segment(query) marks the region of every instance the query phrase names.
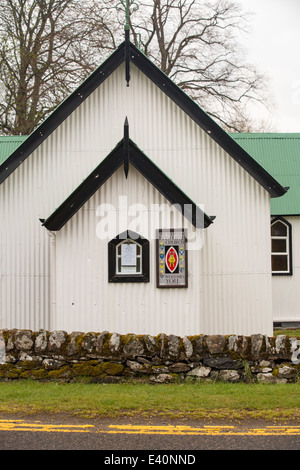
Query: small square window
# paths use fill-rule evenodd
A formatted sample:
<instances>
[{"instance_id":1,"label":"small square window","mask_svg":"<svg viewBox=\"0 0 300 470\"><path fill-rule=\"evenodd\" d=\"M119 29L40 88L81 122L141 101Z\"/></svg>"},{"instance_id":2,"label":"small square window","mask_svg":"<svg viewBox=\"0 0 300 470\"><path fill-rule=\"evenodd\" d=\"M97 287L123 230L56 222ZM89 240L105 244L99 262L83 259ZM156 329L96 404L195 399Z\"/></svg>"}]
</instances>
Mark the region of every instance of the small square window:
<instances>
[{"instance_id":1,"label":"small square window","mask_svg":"<svg viewBox=\"0 0 300 470\"><path fill-rule=\"evenodd\" d=\"M272 271L275 272L287 272L288 270L288 259L286 255L272 255Z\"/></svg>"},{"instance_id":2,"label":"small square window","mask_svg":"<svg viewBox=\"0 0 300 470\"><path fill-rule=\"evenodd\" d=\"M272 242L272 253L287 253L287 240L285 239L274 239L273 237Z\"/></svg>"}]
</instances>

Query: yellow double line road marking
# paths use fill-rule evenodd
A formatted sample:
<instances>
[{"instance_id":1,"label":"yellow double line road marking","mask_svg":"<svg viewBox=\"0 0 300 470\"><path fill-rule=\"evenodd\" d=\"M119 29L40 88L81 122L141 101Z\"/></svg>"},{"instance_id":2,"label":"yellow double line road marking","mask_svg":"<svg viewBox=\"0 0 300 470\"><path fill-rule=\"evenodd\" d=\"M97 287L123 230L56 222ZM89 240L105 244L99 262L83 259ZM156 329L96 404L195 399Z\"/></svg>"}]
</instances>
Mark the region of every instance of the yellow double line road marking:
<instances>
[{"instance_id":1,"label":"yellow double line road marking","mask_svg":"<svg viewBox=\"0 0 300 470\"><path fill-rule=\"evenodd\" d=\"M271 426L251 428L232 426L213 426L205 425L201 427L165 425L166 426L146 425L103 425L102 427L86 424L82 425L60 424L47 424L39 422L26 422L22 420L0 420L0 431L22 431L45 432L86 433L131 434L173 435L175 436L182 435L227 436L288 436L286 435L300 436L300 426Z\"/></svg>"},{"instance_id":2,"label":"yellow double line road marking","mask_svg":"<svg viewBox=\"0 0 300 470\"><path fill-rule=\"evenodd\" d=\"M28 431L51 432L90 432L94 426L92 425L72 425L66 424L68 425L58 424L45 424L38 422L25 422L21 420L0 420L0 431Z\"/></svg>"},{"instance_id":3,"label":"yellow double line road marking","mask_svg":"<svg viewBox=\"0 0 300 470\"><path fill-rule=\"evenodd\" d=\"M158 434L181 435L195 435L218 436L232 436L251 435L255 436L270 435L300 435L300 426L267 426L264 428L239 428L235 426L205 426L201 427L181 426L150 426L116 425L111 425L109 430L99 432L116 433L145 434Z\"/></svg>"}]
</instances>

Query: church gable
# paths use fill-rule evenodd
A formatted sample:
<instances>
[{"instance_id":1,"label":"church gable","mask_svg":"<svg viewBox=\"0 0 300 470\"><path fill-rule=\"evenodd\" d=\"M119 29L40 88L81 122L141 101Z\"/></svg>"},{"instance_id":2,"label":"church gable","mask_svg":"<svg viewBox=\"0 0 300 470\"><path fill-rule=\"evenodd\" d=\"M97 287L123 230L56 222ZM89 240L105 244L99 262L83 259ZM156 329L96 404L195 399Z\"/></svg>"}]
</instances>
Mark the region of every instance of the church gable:
<instances>
[{"instance_id":1,"label":"church gable","mask_svg":"<svg viewBox=\"0 0 300 470\"><path fill-rule=\"evenodd\" d=\"M192 100L164 74L143 54L133 45L129 43L129 55L125 55L126 43L122 43L118 49L97 69L20 145L0 167L0 184L39 146L80 107L85 103L92 93L101 88L108 78L118 69L122 68L124 88L117 105L114 107L120 119L124 120L125 116L122 111L126 112L130 106L130 94L126 92L125 77L131 88L132 84L128 76L128 60L146 76L173 102L188 116L215 142L253 177L274 197L282 196L286 190L224 131ZM110 95L102 96L104 104L111 99L116 103L116 93L120 93L120 84L117 78L118 83L113 81L109 89ZM94 106L96 115L99 111L104 113L103 104L98 102L99 94L95 94L96 100L90 100L89 106ZM109 123L113 132L118 133L118 118L116 122L112 119ZM84 126L82 117L79 128L73 131L80 132ZM109 141L103 143L106 150L111 150L112 144L108 149ZM89 122L85 122L87 132ZM101 106L101 111L96 110ZM107 115L102 117L107 120ZM110 142L116 142L115 138Z\"/></svg>"},{"instance_id":2,"label":"church gable","mask_svg":"<svg viewBox=\"0 0 300 470\"><path fill-rule=\"evenodd\" d=\"M45 220L43 220L43 224L48 230L59 231L65 224L112 175L123 165L124 169L124 177L128 178L129 165L131 165L136 169L180 212L181 212L192 225L197 228L206 228L212 223L213 218L209 217L172 181L129 139L128 132L128 126L124 125L124 138L67 199Z\"/></svg>"}]
</instances>

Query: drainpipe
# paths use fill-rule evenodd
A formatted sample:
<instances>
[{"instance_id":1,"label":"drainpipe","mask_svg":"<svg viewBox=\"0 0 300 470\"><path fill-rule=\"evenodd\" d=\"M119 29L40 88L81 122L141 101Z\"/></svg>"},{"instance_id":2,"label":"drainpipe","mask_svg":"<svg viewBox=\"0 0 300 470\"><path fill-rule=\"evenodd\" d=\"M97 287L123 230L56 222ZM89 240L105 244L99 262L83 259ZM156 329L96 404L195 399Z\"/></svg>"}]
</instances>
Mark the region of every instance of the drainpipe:
<instances>
[{"instance_id":1,"label":"drainpipe","mask_svg":"<svg viewBox=\"0 0 300 470\"><path fill-rule=\"evenodd\" d=\"M54 330L57 324L56 313L56 233L51 231L47 230L47 232L50 238L50 296L51 300L50 307L50 330Z\"/></svg>"}]
</instances>

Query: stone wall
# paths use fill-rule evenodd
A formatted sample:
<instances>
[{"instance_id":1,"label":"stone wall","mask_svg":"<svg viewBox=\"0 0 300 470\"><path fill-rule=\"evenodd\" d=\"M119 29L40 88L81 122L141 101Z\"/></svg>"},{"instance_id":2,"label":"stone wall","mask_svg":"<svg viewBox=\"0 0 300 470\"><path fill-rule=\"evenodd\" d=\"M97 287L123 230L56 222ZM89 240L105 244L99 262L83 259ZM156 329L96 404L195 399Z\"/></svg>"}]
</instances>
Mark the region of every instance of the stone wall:
<instances>
[{"instance_id":1,"label":"stone wall","mask_svg":"<svg viewBox=\"0 0 300 470\"><path fill-rule=\"evenodd\" d=\"M276 338L261 335L243 336L204 335L185 337L161 334L156 336L131 334L123 335L108 332L96 333L74 332L70 334L63 331L0 330L0 380L25 379L98 382L115 383L131 380L145 381L151 383L167 383L179 381L208 381L219 380L233 382L252 382L286 383L298 381L300 366L300 338L281 335Z\"/></svg>"}]
</instances>

